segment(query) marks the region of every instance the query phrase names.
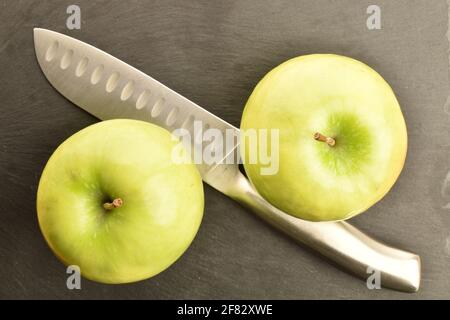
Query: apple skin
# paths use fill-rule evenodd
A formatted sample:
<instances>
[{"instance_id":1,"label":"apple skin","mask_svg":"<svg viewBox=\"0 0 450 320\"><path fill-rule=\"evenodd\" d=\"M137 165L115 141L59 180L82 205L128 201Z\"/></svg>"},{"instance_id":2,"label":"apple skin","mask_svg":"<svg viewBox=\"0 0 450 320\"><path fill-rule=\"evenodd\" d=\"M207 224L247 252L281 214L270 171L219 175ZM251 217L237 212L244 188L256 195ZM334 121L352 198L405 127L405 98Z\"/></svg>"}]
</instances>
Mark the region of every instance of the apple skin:
<instances>
[{"instance_id":1,"label":"apple skin","mask_svg":"<svg viewBox=\"0 0 450 320\"><path fill-rule=\"evenodd\" d=\"M186 157L186 163L178 164L172 162L172 151L176 143L169 132L157 126L142 121L121 119L100 122L83 129L69 138L57 148L46 165L40 180L37 196L37 209L40 228L50 248L67 265L79 265L83 277L103 283L125 283L146 279L159 273L176 261L188 247L196 235L202 219L204 206L203 184L196 167ZM103 204L117 198L123 199L123 206L105 211Z\"/></svg>"},{"instance_id":2,"label":"apple skin","mask_svg":"<svg viewBox=\"0 0 450 320\"><path fill-rule=\"evenodd\" d=\"M248 163L250 148L243 144L241 152L244 157L244 167L249 178L260 194L276 207L294 216L311 221L321 221L344 220L363 212L382 198L393 186L404 165L407 149L407 130L399 104L391 88L379 74L363 63L347 57L329 54L312 54L291 59L272 70L257 85L246 104L240 129L279 129L279 171L273 175L260 175L261 163ZM331 147L326 143L313 139L316 132L335 139L336 144Z\"/></svg>"}]
</instances>

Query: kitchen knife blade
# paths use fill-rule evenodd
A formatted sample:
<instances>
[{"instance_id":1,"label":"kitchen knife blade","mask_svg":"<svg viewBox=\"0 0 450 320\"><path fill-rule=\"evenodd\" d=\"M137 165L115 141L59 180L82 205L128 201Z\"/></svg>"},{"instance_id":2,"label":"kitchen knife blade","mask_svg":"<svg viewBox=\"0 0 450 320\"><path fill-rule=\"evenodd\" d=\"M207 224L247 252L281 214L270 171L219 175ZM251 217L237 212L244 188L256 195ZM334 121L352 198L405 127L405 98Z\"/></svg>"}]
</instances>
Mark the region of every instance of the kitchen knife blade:
<instances>
[{"instance_id":1,"label":"kitchen knife blade","mask_svg":"<svg viewBox=\"0 0 450 320\"><path fill-rule=\"evenodd\" d=\"M218 129L225 136L227 131L232 131L237 137L239 130L147 75L122 61L86 43L56 32L35 27L34 32L35 49L38 62L44 74L55 89L75 104L102 120L120 118L139 119L159 125L170 131L183 128L192 134L196 133L194 122L200 124L203 130L210 128ZM297 241L314 249L352 273L366 280L372 273L379 272L382 286L408 292L418 291L420 284L420 259L417 255L385 245L371 238L346 222L309 222L291 216L277 209L260 196L248 180L239 170L236 160L239 139L235 139L233 147L225 149L225 144L212 146L227 151L222 161L212 164L198 163L197 166L205 182L250 209L265 221L287 234Z\"/></svg>"}]
</instances>

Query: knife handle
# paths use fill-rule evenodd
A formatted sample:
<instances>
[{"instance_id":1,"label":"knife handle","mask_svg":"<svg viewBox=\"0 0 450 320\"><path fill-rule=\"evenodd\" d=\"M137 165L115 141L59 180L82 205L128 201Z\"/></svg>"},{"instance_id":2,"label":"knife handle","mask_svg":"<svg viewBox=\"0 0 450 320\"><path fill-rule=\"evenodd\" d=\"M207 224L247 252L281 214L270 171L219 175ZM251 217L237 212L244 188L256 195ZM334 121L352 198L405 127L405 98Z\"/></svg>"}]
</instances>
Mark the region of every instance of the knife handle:
<instances>
[{"instance_id":1,"label":"knife handle","mask_svg":"<svg viewBox=\"0 0 450 320\"><path fill-rule=\"evenodd\" d=\"M346 222L311 222L296 218L287 214L271 205L261 196L257 192L246 177L239 171L235 176L234 182L227 192L229 196L254 212L261 218L299 242L312 248L333 261L348 271L363 279L368 279L374 271L380 273L380 286L407 292L417 292L420 285L420 256L385 245L373 239Z\"/></svg>"}]
</instances>

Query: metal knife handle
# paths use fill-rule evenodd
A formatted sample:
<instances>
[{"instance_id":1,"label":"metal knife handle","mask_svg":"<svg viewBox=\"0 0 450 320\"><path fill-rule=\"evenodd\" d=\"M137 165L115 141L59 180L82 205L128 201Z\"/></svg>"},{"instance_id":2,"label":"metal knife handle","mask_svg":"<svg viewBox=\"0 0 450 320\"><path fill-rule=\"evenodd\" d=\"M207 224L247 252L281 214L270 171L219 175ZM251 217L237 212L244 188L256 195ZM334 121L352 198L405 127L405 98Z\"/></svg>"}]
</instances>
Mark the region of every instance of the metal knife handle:
<instances>
[{"instance_id":1,"label":"metal knife handle","mask_svg":"<svg viewBox=\"0 0 450 320\"><path fill-rule=\"evenodd\" d=\"M308 246L337 263L348 271L363 279L367 279L373 272L379 271L381 276L381 286L407 292L416 292L420 285L420 256L387 246L371 238L346 222L310 222L293 217L277 209L260 196L245 176L240 172L235 175L234 184L229 189L228 195L243 205L249 208L265 221L282 231L297 241Z\"/></svg>"}]
</instances>

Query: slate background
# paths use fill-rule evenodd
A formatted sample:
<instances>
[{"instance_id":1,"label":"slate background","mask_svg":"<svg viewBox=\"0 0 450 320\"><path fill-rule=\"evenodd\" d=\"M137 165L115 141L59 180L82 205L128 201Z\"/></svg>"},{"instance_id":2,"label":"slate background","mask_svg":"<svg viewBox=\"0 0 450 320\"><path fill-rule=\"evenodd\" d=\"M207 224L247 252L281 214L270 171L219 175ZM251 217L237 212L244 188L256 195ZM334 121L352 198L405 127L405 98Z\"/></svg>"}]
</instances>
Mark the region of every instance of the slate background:
<instances>
[{"instance_id":1,"label":"slate background","mask_svg":"<svg viewBox=\"0 0 450 320\"><path fill-rule=\"evenodd\" d=\"M119 298L156 299L179 298L345 299L356 298L385 299L450 298L449 266L450 254L450 190L447 186L450 165L449 114L445 104L449 92L448 69L448 6L446 1L349 1L320 0L316 1L258 0L236 1L76 1L82 12L82 30L66 30L66 7L73 1L0 1L0 298ZM50 87L39 68L34 54L32 27L44 27L73 36L96 46L142 70L238 127L243 107L253 87L266 72L288 58L307 53L332 52L360 59L379 71L392 86L402 106L409 130L409 152L405 169L393 190L367 213L352 219L352 223L385 242L420 254L423 260L422 287L418 294L406 294L384 289L370 292L363 282L346 273L267 226L237 204L205 185L206 207L203 223L197 237L185 255L167 271L147 281L122 286L102 285L82 279L82 291L67 291L65 268L48 249L38 228L35 207L36 189L41 171L53 150L70 135L97 120L72 104ZM380 5L382 15L382 29L370 31L366 28L366 8L371 4Z\"/></svg>"}]
</instances>

